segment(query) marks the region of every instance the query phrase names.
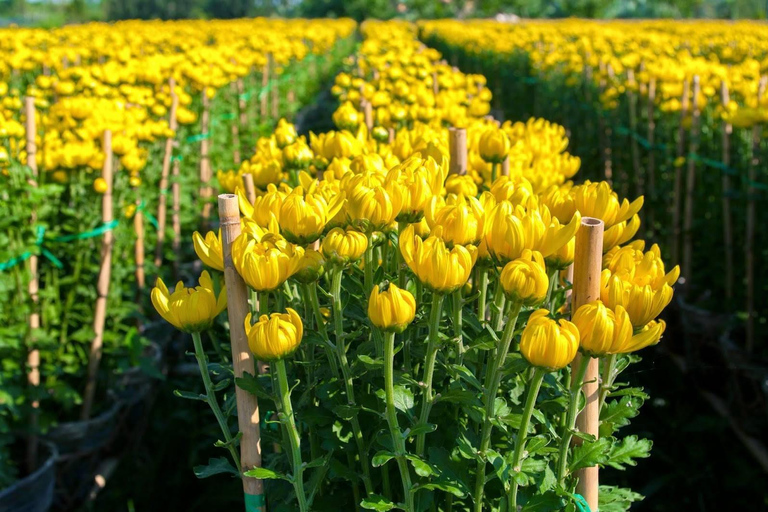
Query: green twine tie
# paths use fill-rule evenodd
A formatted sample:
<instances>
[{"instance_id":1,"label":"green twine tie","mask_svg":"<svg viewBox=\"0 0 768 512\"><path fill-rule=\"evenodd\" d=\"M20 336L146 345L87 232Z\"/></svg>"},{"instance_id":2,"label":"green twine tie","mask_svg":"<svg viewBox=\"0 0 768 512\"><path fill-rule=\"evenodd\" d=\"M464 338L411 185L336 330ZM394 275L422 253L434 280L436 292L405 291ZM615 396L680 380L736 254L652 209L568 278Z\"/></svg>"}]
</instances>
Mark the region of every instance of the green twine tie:
<instances>
[{"instance_id":1,"label":"green twine tie","mask_svg":"<svg viewBox=\"0 0 768 512\"><path fill-rule=\"evenodd\" d=\"M118 220L113 220L89 231L82 233L57 237L50 240L53 242L67 242L97 237L105 233L114 229L118 224Z\"/></svg>"},{"instance_id":2,"label":"green twine tie","mask_svg":"<svg viewBox=\"0 0 768 512\"><path fill-rule=\"evenodd\" d=\"M147 210L146 205L143 200L137 208L137 212L140 211L146 216L150 223L155 229L159 229L159 224L156 218Z\"/></svg>"},{"instance_id":3,"label":"green twine tie","mask_svg":"<svg viewBox=\"0 0 768 512\"><path fill-rule=\"evenodd\" d=\"M585 498L580 494L572 494L576 507L579 512L592 512ZM597 510L594 512L598 512Z\"/></svg>"},{"instance_id":4,"label":"green twine tie","mask_svg":"<svg viewBox=\"0 0 768 512\"><path fill-rule=\"evenodd\" d=\"M260 494L256 495L244 493L245 501L245 508L246 512L259 512L262 507L265 506L266 502L264 494Z\"/></svg>"}]
</instances>

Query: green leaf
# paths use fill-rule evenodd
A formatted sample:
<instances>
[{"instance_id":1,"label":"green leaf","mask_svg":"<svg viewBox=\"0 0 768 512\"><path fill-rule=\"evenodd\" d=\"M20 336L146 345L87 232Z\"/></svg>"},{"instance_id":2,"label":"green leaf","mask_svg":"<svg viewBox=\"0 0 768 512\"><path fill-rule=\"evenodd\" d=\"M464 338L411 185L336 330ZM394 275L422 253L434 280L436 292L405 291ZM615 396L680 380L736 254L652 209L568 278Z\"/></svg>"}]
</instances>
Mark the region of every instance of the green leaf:
<instances>
[{"instance_id":1,"label":"green leaf","mask_svg":"<svg viewBox=\"0 0 768 512\"><path fill-rule=\"evenodd\" d=\"M599 508L600 512L623 512L628 511L632 503L644 500L643 496L628 489L611 486L600 485L599 488Z\"/></svg>"},{"instance_id":2,"label":"green leaf","mask_svg":"<svg viewBox=\"0 0 768 512\"><path fill-rule=\"evenodd\" d=\"M379 467L385 464L396 456L394 453L386 451L379 451L372 457L371 464L375 467Z\"/></svg>"},{"instance_id":3,"label":"green leaf","mask_svg":"<svg viewBox=\"0 0 768 512\"><path fill-rule=\"evenodd\" d=\"M644 403L643 398L628 396L624 396L619 400L607 401L600 413L600 437L607 437L613 434L617 429L630 424L630 419L636 417L639 413L639 409Z\"/></svg>"},{"instance_id":4,"label":"green leaf","mask_svg":"<svg viewBox=\"0 0 768 512\"><path fill-rule=\"evenodd\" d=\"M414 404L414 396L412 392L407 388L403 386L399 385L394 387L394 404L397 409L403 412L409 412L413 408Z\"/></svg>"},{"instance_id":5,"label":"green leaf","mask_svg":"<svg viewBox=\"0 0 768 512\"><path fill-rule=\"evenodd\" d=\"M553 491L549 491L542 494L532 496L522 507L522 512L549 512L562 511L565 505L564 500Z\"/></svg>"},{"instance_id":6,"label":"green leaf","mask_svg":"<svg viewBox=\"0 0 768 512\"><path fill-rule=\"evenodd\" d=\"M178 390L174 390L174 395L185 399L204 401L207 401L207 398L205 394L195 393L186 391Z\"/></svg>"},{"instance_id":7,"label":"green leaf","mask_svg":"<svg viewBox=\"0 0 768 512\"><path fill-rule=\"evenodd\" d=\"M363 363L367 367L370 369L374 369L378 368L383 367L384 363L383 359L374 359L367 355L363 354L358 354L357 359Z\"/></svg>"},{"instance_id":8,"label":"green leaf","mask_svg":"<svg viewBox=\"0 0 768 512\"><path fill-rule=\"evenodd\" d=\"M428 423L419 423L407 430L405 437L409 438L417 436L421 434L426 434L434 432L437 428L437 425Z\"/></svg>"},{"instance_id":9,"label":"green leaf","mask_svg":"<svg viewBox=\"0 0 768 512\"><path fill-rule=\"evenodd\" d=\"M365 509L378 511L379 512L385 512L393 509L397 507L393 502L386 498L382 496L376 494L372 494L361 501L360 506Z\"/></svg>"},{"instance_id":10,"label":"green leaf","mask_svg":"<svg viewBox=\"0 0 768 512\"><path fill-rule=\"evenodd\" d=\"M349 420L353 418L359 410L359 408L354 406L346 405L338 405L332 408L334 413L340 418L345 420Z\"/></svg>"},{"instance_id":11,"label":"green leaf","mask_svg":"<svg viewBox=\"0 0 768 512\"><path fill-rule=\"evenodd\" d=\"M447 480L439 480L414 486L412 490L414 492L420 490L440 490L461 498L466 496L466 492L462 491L461 483Z\"/></svg>"},{"instance_id":12,"label":"green leaf","mask_svg":"<svg viewBox=\"0 0 768 512\"><path fill-rule=\"evenodd\" d=\"M414 468L417 475L424 477L432 476L437 474L437 472L430 464L423 460L419 457L415 455L406 455L406 457Z\"/></svg>"},{"instance_id":13,"label":"green leaf","mask_svg":"<svg viewBox=\"0 0 768 512\"><path fill-rule=\"evenodd\" d=\"M574 448L572 454L572 459L569 466L570 472L572 473L579 469L606 463L607 458L607 454L611 447L611 441L606 438L600 438L593 442L585 441L580 445Z\"/></svg>"},{"instance_id":14,"label":"green leaf","mask_svg":"<svg viewBox=\"0 0 768 512\"><path fill-rule=\"evenodd\" d=\"M248 372L244 372L242 377L235 378L236 386L260 398L264 398L270 400L274 400L274 398L268 390L262 383L260 380L269 381L268 375L263 378L256 377Z\"/></svg>"},{"instance_id":15,"label":"green leaf","mask_svg":"<svg viewBox=\"0 0 768 512\"><path fill-rule=\"evenodd\" d=\"M438 395L436 402L439 401L469 405L474 405L481 404L475 393L467 390L457 389L452 389Z\"/></svg>"},{"instance_id":16,"label":"green leaf","mask_svg":"<svg viewBox=\"0 0 768 512\"><path fill-rule=\"evenodd\" d=\"M636 466L635 458L646 458L650 456L650 451L652 447L652 441L645 439L640 439L634 435L630 435L612 445L605 464L620 470L625 469L625 465Z\"/></svg>"},{"instance_id":17,"label":"green leaf","mask_svg":"<svg viewBox=\"0 0 768 512\"><path fill-rule=\"evenodd\" d=\"M279 479L291 482L291 478L285 475L276 472L270 469L257 467L252 469L245 472L244 473L245 476L251 477L259 479Z\"/></svg>"},{"instance_id":18,"label":"green leaf","mask_svg":"<svg viewBox=\"0 0 768 512\"><path fill-rule=\"evenodd\" d=\"M198 465L193 468L196 477L200 479L223 473L228 473L238 477L238 472L225 457L221 457L217 458L210 458L207 465Z\"/></svg>"}]
</instances>

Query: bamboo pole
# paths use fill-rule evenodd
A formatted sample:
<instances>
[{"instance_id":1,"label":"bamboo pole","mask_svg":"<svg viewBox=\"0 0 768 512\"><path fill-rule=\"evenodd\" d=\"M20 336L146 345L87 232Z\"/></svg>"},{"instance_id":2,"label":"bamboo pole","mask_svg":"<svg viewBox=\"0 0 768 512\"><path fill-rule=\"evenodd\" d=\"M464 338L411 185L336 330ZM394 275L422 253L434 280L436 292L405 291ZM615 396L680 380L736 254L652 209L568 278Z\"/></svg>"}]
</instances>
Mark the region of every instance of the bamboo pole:
<instances>
[{"instance_id":1,"label":"bamboo pole","mask_svg":"<svg viewBox=\"0 0 768 512\"><path fill-rule=\"evenodd\" d=\"M625 180L626 183L633 181L635 185L635 196L643 195L645 188L645 177L642 169L640 163L639 149L637 140L635 136L637 132L637 96L634 90L629 90L628 93L629 106L630 126L631 133L630 140L633 173L635 178L631 180ZM628 84L636 84L634 70L628 68L627 75Z\"/></svg>"},{"instance_id":2,"label":"bamboo pole","mask_svg":"<svg viewBox=\"0 0 768 512\"><path fill-rule=\"evenodd\" d=\"M27 96L24 103L26 119L25 123L26 139L27 165L31 170L34 178L32 186L37 186L38 170L36 159L37 148L36 143L36 124L34 98ZM29 259L30 280L28 286L28 292L33 305L28 319L28 323L32 339L34 339L34 331L40 328L40 315L38 309L38 294L39 290L38 271L38 257L33 254ZM34 472L37 466L38 444L37 432L39 423L39 401L35 398L32 403L32 409L30 417L30 433L27 444L27 468L29 473ZM40 384L40 355L37 347L29 351L27 358L28 373L27 378L29 386L36 392ZM31 223L35 223L38 217L34 209L31 214Z\"/></svg>"},{"instance_id":3,"label":"bamboo pole","mask_svg":"<svg viewBox=\"0 0 768 512\"><path fill-rule=\"evenodd\" d=\"M755 261L754 249L755 241L756 208L755 197L756 191L754 185L756 177L756 169L760 166L759 151L761 125L755 124L752 129L752 140L751 157L748 172L746 238L745 248L746 256L746 310L747 314L746 325L746 351L751 354L754 348L755 334ZM757 103L759 106L765 90L768 76L762 76L759 83L757 95Z\"/></svg>"},{"instance_id":4,"label":"bamboo pole","mask_svg":"<svg viewBox=\"0 0 768 512\"><path fill-rule=\"evenodd\" d=\"M145 258L144 233L144 224L143 213L141 209L141 200L137 199L135 203L136 205L136 210L134 216L134 230L136 237L134 251L135 262L136 268L135 273L138 289L139 292L143 291L146 285L145 278L145 273L144 262Z\"/></svg>"},{"instance_id":5,"label":"bamboo pole","mask_svg":"<svg viewBox=\"0 0 768 512\"><path fill-rule=\"evenodd\" d=\"M573 312L581 306L600 298L600 277L602 266L602 255L604 224L600 219L586 217L582 219L580 228L576 235L573 275ZM577 418L577 430L583 433L599 436L599 384L598 380L599 370L599 359L590 358L582 389L586 398L586 405ZM584 497L592 510L597 510L598 500L599 471L597 465L581 469L577 472L578 482L576 491ZM579 367L583 355L578 353L571 366L574 370ZM574 443L578 444L581 439L575 438Z\"/></svg>"},{"instance_id":6,"label":"bamboo pole","mask_svg":"<svg viewBox=\"0 0 768 512\"><path fill-rule=\"evenodd\" d=\"M510 172L510 160L509 155L507 155L501 164L501 169L500 175L505 176L509 176Z\"/></svg>"},{"instance_id":7,"label":"bamboo pole","mask_svg":"<svg viewBox=\"0 0 768 512\"><path fill-rule=\"evenodd\" d=\"M211 177L211 170L209 153L210 143L210 101L205 89L202 91L202 106L201 133L202 139L200 142L200 186L199 194L203 204L202 214L204 227L207 226L211 211L212 206L209 200L212 194L212 190L209 184Z\"/></svg>"},{"instance_id":8,"label":"bamboo pole","mask_svg":"<svg viewBox=\"0 0 768 512\"><path fill-rule=\"evenodd\" d=\"M239 129L240 119L232 119L231 131L233 152L233 160L235 165L239 166L241 162L240 147L240 142ZM236 82L231 82L231 90L233 94L237 97L238 92L238 87Z\"/></svg>"},{"instance_id":9,"label":"bamboo pole","mask_svg":"<svg viewBox=\"0 0 768 512\"><path fill-rule=\"evenodd\" d=\"M648 193L649 197L647 203L650 203L647 213L646 229L650 234L650 238L653 238L655 229L656 180L655 171L655 150L654 146L655 136L655 121L654 117L656 88L656 77L650 79L648 90L647 113L648 122L647 131L647 137L649 146L647 164L647 177Z\"/></svg>"},{"instance_id":10,"label":"bamboo pole","mask_svg":"<svg viewBox=\"0 0 768 512\"><path fill-rule=\"evenodd\" d=\"M179 272L179 262L181 239L180 204L180 160L174 158L172 176L173 176L172 191L172 224L173 234L172 249L175 256L173 263L173 271L174 275L178 280Z\"/></svg>"},{"instance_id":11,"label":"bamboo pole","mask_svg":"<svg viewBox=\"0 0 768 512\"><path fill-rule=\"evenodd\" d=\"M733 224L730 199L731 185L730 175L725 170L722 174L722 199L723 221L723 235L725 254L725 287L726 299L733 300L734 275L733 232ZM733 129L732 124L724 120L722 130L722 163L727 169L730 165L731 155L730 156L731 136ZM721 80L721 96L722 106L726 109L730 101L728 86L726 80Z\"/></svg>"},{"instance_id":12,"label":"bamboo pole","mask_svg":"<svg viewBox=\"0 0 768 512\"><path fill-rule=\"evenodd\" d=\"M160 184L160 194L158 202L158 212L157 216L158 224L154 264L157 269L162 265L166 223L167 197L168 179L175 140L175 135L166 139L165 149ZM178 98L175 92L175 79L169 78L169 87L171 98L171 106L169 116L169 127L175 133L178 127L176 116L178 105Z\"/></svg>"},{"instance_id":13,"label":"bamboo pole","mask_svg":"<svg viewBox=\"0 0 768 512\"><path fill-rule=\"evenodd\" d=\"M271 89L272 96L271 113L272 119L276 121L280 115L280 94L279 79L274 61L273 55L270 53L268 56L271 66L274 77L272 83L273 85Z\"/></svg>"},{"instance_id":14,"label":"bamboo pole","mask_svg":"<svg viewBox=\"0 0 768 512\"><path fill-rule=\"evenodd\" d=\"M613 180L612 161L610 154L611 150L609 145L608 130L605 120L603 116L602 109L598 109L598 135L601 157L603 162L604 178L611 185ZM600 92L599 97L602 97L606 87L605 70L605 64L601 60L599 64L600 74L600 78L598 86Z\"/></svg>"},{"instance_id":15,"label":"bamboo pole","mask_svg":"<svg viewBox=\"0 0 768 512\"><path fill-rule=\"evenodd\" d=\"M244 173L242 176L246 197L251 205L255 204L256 196L256 191L252 174L248 173Z\"/></svg>"},{"instance_id":16,"label":"bamboo pole","mask_svg":"<svg viewBox=\"0 0 768 512\"><path fill-rule=\"evenodd\" d=\"M449 130L449 173L453 174L466 175L468 165L467 136L467 132L465 128L459 128L451 127Z\"/></svg>"},{"instance_id":17,"label":"bamboo pole","mask_svg":"<svg viewBox=\"0 0 768 512\"><path fill-rule=\"evenodd\" d=\"M244 83L243 78L238 78L236 82L236 88L238 96L239 116L240 130L244 129L248 124L248 112L247 97L244 91Z\"/></svg>"},{"instance_id":18,"label":"bamboo pole","mask_svg":"<svg viewBox=\"0 0 768 512\"><path fill-rule=\"evenodd\" d=\"M235 269L232 261L231 246L241 231L240 214L237 198L235 194L223 194L218 196L218 203L222 240L224 264L224 274L227 292L228 306L227 310L230 327L230 336L234 374L236 378L241 378L245 372L255 375L255 359L249 349L244 327L244 322L249 309L245 282ZM239 430L242 435L240 443L242 470L246 470L261 466L261 452L258 402L256 396L236 386L236 400ZM263 481L254 478L243 477L243 487L247 502L252 501L258 503L258 508L262 510L264 502Z\"/></svg>"},{"instance_id":19,"label":"bamboo pole","mask_svg":"<svg viewBox=\"0 0 768 512\"><path fill-rule=\"evenodd\" d=\"M675 169L673 200L673 235L671 245L672 263L679 263L679 252L681 228L681 219L682 179L682 167L676 164ZM687 115L689 98L689 84L688 79L684 79L683 87L680 122L677 135L676 159L683 158L685 133L684 120Z\"/></svg>"},{"instance_id":20,"label":"bamboo pole","mask_svg":"<svg viewBox=\"0 0 768 512\"><path fill-rule=\"evenodd\" d=\"M271 58L270 54L267 54L267 59L262 69L261 97L260 116L260 121L263 122L267 117L269 113L269 95L266 89L269 83L270 77L270 70Z\"/></svg>"},{"instance_id":21,"label":"bamboo pole","mask_svg":"<svg viewBox=\"0 0 768 512\"><path fill-rule=\"evenodd\" d=\"M693 80L692 115L693 115L689 145L689 157L687 161L686 190L686 197L683 228L683 271L687 273L687 286L690 287L692 282L693 232L692 234L693 222L694 194L696 178L696 161L693 157L698 151L700 123L700 112L698 98L700 94L700 80L698 75L694 75Z\"/></svg>"},{"instance_id":22,"label":"bamboo pole","mask_svg":"<svg viewBox=\"0 0 768 512\"><path fill-rule=\"evenodd\" d=\"M96 389L98 371L102 353L103 338L111 271L111 262L114 236L112 230L108 230L103 234L100 269L97 285L97 298L95 308L93 329L95 334L90 347L88 370L88 378L84 394L81 420L87 420L90 416ZM113 172L112 134L110 130L105 130L103 140L104 162L102 172L102 177L108 186L102 197L102 224L107 224L113 222L113 200L112 196Z\"/></svg>"},{"instance_id":23,"label":"bamboo pole","mask_svg":"<svg viewBox=\"0 0 768 512\"><path fill-rule=\"evenodd\" d=\"M372 104L368 100L362 99L362 104L364 116L364 120L365 124L369 131L373 128L374 121L373 120L373 115Z\"/></svg>"}]
</instances>

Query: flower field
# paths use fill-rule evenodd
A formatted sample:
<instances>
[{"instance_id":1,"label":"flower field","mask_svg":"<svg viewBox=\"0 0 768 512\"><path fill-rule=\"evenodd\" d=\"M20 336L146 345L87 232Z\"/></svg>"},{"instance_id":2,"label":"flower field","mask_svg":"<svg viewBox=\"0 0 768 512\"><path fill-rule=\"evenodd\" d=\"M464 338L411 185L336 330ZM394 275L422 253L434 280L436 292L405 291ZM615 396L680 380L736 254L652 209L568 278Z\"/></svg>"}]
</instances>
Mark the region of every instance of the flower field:
<instances>
[{"instance_id":1,"label":"flower field","mask_svg":"<svg viewBox=\"0 0 768 512\"><path fill-rule=\"evenodd\" d=\"M745 329L738 353L759 353L764 314L759 300L764 256L760 249L761 129L766 117L762 25L739 25L745 36L734 43L720 24L540 22L517 24L447 20L430 22L274 19L228 21L127 22L3 30L0 189L0 315L0 511L36 502L39 510L71 510L93 501L130 446L139 442L150 416L158 382L177 372L194 376L194 385L173 391L179 412L194 409L212 429L198 442L214 455L205 463L174 452L174 471L238 485L237 495L220 501L253 511L623 511L644 498L621 484L619 472L651 455L652 442L628 427L650 395L626 381L646 348L663 341L670 305L704 316L718 298L726 297L731 331ZM333 123L333 130L312 131L309 112L324 100L334 105L319 125ZM688 315L687 335L705 329Z\"/></svg>"}]
</instances>

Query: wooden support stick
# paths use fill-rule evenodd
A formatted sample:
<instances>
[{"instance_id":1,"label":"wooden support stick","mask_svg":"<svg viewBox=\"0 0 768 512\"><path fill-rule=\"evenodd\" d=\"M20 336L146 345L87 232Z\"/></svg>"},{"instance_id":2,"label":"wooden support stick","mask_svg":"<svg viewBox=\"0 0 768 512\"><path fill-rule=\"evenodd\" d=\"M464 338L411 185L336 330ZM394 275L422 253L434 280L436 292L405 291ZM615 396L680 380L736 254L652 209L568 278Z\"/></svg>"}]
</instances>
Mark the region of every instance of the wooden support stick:
<instances>
[{"instance_id":1,"label":"wooden support stick","mask_svg":"<svg viewBox=\"0 0 768 512\"><path fill-rule=\"evenodd\" d=\"M465 128L458 128L450 127L449 132L449 173L461 175L465 175L467 171L468 152L467 149L467 132Z\"/></svg>"},{"instance_id":2,"label":"wooden support stick","mask_svg":"<svg viewBox=\"0 0 768 512\"><path fill-rule=\"evenodd\" d=\"M679 262L680 251L681 219L682 185L682 167L676 164L675 169L673 200L673 234L671 244L672 264ZM687 78L683 83L683 91L682 96L680 122L677 134L676 159L683 158L684 148L685 130L684 121L688 111L689 93L689 83Z\"/></svg>"},{"instance_id":3,"label":"wooden support stick","mask_svg":"<svg viewBox=\"0 0 768 512\"><path fill-rule=\"evenodd\" d=\"M25 123L26 139L27 163L33 174L33 186L37 186L38 170L36 159L36 126L34 98L27 96L24 103L26 119ZM33 254L29 259L30 280L28 286L28 292L32 302L32 308L28 320L31 338L33 341L35 335L34 331L40 327L40 315L38 309L38 294L39 290L38 271L38 257ZM39 401L35 398L32 403L32 409L30 417L30 433L27 445L27 469L30 474L37 469L38 441L37 433L39 421ZM27 377L28 383L35 394L40 382L40 354L37 348L32 347L28 354L27 359L28 372ZM31 214L31 222L35 224L37 216L34 209Z\"/></svg>"},{"instance_id":4,"label":"wooden support stick","mask_svg":"<svg viewBox=\"0 0 768 512\"><path fill-rule=\"evenodd\" d=\"M272 74L274 75L273 82L273 86L271 90L272 96L271 112L271 116L274 121L278 120L280 116L280 98L279 77L276 71L276 67L274 64L274 59L272 55L273 54L269 54L270 63L272 68Z\"/></svg>"},{"instance_id":5,"label":"wooden support stick","mask_svg":"<svg viewBox=\"0 0 768 512\"><path fill-rule=\"evenodd\" d=\"M236 82L236 88L238 96L239 116L240 130L244 129L248 124L248 108L247 97L244 91L244 83L243 78L238 78Z\"/></svg>"},{"instance_id":6,"label":"wooden support stick","mask_svg":"<svg viewBox=\"0 0 768 512\"><path fill-rule=\"evenodd\" d=\"M144 224L143 213L141 209L141 199L136 199L136 209L134 216L134 229L136 237L134 251L136 269L135 273L138 290L141 293L144 289L146 284L145 279L145 274L144 261L145 257L144 252Z\"/></svg>"},{"instance_id":7,"label":"wooden support stick","mask_svg":"<svg viewBox=\"0 0 768 512\"><path fill-rule=\"evenodd\" d=\"M114 236L112 230L106 230L102 238L101 262L97 286L97 298L95 307L93 328L95 334L90 347L88 370L88 378L84 394L81 420L87 420L90 416L95 394L98 373L102 352L103 338L111 271L111 262ZM112 133L107 129L104 133L103 143L104 161L102 172L102 178L106 181L107 188L102 197L102 223L106 225L113 221L113 200L112 196L113 172Z\"/></svg>"},{"instance_id":8,"label":"wooden support stick","mask_svg":"<svg viewBox=\"0 0 768 512\"><path fill-rule=\"evenodd\" d=\"M160 184L160 194L158 202L158 212L157 216L158 224L154 264L157 269L162 265L166 223L167 197L168 179L175 142L175 135L166 139L165 149ZM178 106L178 98L175 92L175 81L172 77L169 81L169 86L171 98L171 106L169 116L169 128L175 132L178 126L176 118L176 114Z\"/></svg>"},{"instance_id":9,"label":"wooden support stick","mask_svg":"<svg viewBox=\"0 0 768 512\"><path fill-rule=\"evenodd\" d=\"M656 87L656 78L652 77L649 82L647 104L647 117L648 121L647 132L647 137L649 145L647 163L647 186L648 196L645 202L649 204L647 215L646 229L649 233L651 238L653 238L655 227L656 182L655 171L655 150L654 146L655 134L655 122L654 118Z\"/></svg>"},{"instance_id":10,"label":"wooden support stick","mask_svg":"<svg viewBox=\"0 0 768 512\"><path fill-rule=\"evenodd\" d=\"M244 173L242 176L246 197L251 205L255 204L256 196L256 191L252 174L248 173Z\"/></svg>"},{"instance_id":11,"label":"wooden support stick","mask_svg":"<svg viewBox=\"0 0 768 512\"><path fill-rule=\"evenodd\" d=\"M269 103L269 95L266 90L269 83L270 75L270 69L271 57L268 53L267 60L262 69L262 81L261 85L262 89L261 100L260 113L260 117L262 122L266 119L269 113L268 105Z\"/></svg>"},{"instance_id":12,"label":"wooden support stick","mask_svg":"<svg viewBox=\"0 0 768 512\"><path fill-rule=\"evenodd\" d=\"M233 160L235 165L239 166L241 162L240 145L239 127L240 119L233 119L231 127L232 144L233 152ZM231 90L236 97L237 95L237 83L232 81L231 86Z\"/></svg>"},{"instance_id":13,"label":"wooden support stick","mask_svg":"<svg viewBox=\"0 0 768 512\"><path fill-rule=\"evenodd\" d=\"M240 214L237 197L233 194L223 194L218 196L218 204L221 230L225 280L227 291L228 306L227 310L230 329L233 369L236 378L240 378L246 372L255 375L255 359L249 349L244 327L245 318L249 310L246 286L242 278L234 268L231 251L231 245L241 231ZM236 401L238 416L238 425L242 436L240 443L242 471L261 466L261 455L259 413L257 397L236 386ZM254 478L243 477L243 487L246 498L263 504L263 498L249 498L248 496L264 496L263 481Z\"/></svg>"},{"instance_id":14,"label":"wooden support stick","mask_svg":"<svg viewBox=\"0 0 768 512\"><path fill-rule=\"evenodd\" d=\"M755 256L754 251L755 241L756 207L755 199L756 191L754 185L756 177L756 171L760 164L759 157L759 152L761 125L755 124L752 129L752 140L751 157L748 170L746 237L745 243L746 263L746 310L747 314L746 325L746 349L749 354L753 352L755 337ZM760 78L757 95L757 105L760 105L766 87L767 75Z\"/></svg>"},{"instance_id":15,"label":"wooden support stick","mask_svg":"<svg viewBox=\"0 0 768 512\"><path fill-rule=\"evenodd\" d=\"M688 287L690 288L692 280L693 234L693 218L694 196L696 177L696 161L693 157L698 151L700 123L700 112L698 98L700 94L700 80L698 74L693 77L692 119L690 140L689 143L689 156L687 160L686 191L686 198L684 214L683 233L683 272L686 272L688 277L686 281Z\"/></svg>"},{"instance_id":16,"label":"wooden support stick","mask_svg":"<svg viewBox=\"0 0 768 512\"><path fill-rule=\"evenodd\" d=\"M172 247L175 257L173 261L173 272L176 279L179 277L179 259L180 255L181 235L180 208L180 159L175 159L173 163L173 169L172 174L173 178L172 189L172 220L173 238Z\"/></svg>"},{"instance_id":17,"label":"wooden support stick","mask_svg":"<svg viewBox=\"0 0 768 512\"><path fill-rule=\"evenodd\" d=\"M722 194L723 228L723 237L725 253L725 287L726 299L733 300L734 276L733 225L730 199L731 185L730 175L726 172L722 172ZM727 121L723 121L722 132L722 162L725 167L729 167L731 158L730 151L733 128L732 124ZM721 80L721 100L723 108L726 110L730 102L729 91L726 80Z\"/></svg>"},{"instance_id":18,"label":"wooden support stick","mask_svg":"<svg viewBox=\"0 0 768 512\"><path fill-rule=\"evenodd\" d=\"M364 120L365 124L369 131L373 128L374 121L373 120L373 112L372 105L368 100L362 99L362 105L364 116Z\"/></svg>"},{"instance_id":19,"label":"wooden support stick","mask_svg":"<svg viewBox=\"0 0 768 512\"><path fill-rule=\"evenodd\" d=\"M600 298L600 278L602 266L602 255L604 224L600 219L586 217L582 219L580 228L576 235L573 277L573 312L583 305ZM598 380L599 370L599 359L590 358L582 389L586 398L586 405L577 418L577 431L599 437L599 384ZM578 482L576 491L584 497L592 510L597 510L599 477L597 465L581 469L577 472ZM580 366L582 355L578 353L571 366L574 370ZM579 439L575 437L574 442L579 443Z\"/></svg>"},{"instance_id":20,"label":"wooden support stick","mask_svg":"<svg viewBox=\"0 0 768 512\"><path fill-rule=\"evenodd\" d=\"M201 131L202 139L200 142L200 188L199 194L203 203L202 215L204 230L207 226L212 207L209 200L212 194L212 190L209 184L211 177L209 150L210 146L210 101L204 88L202 95L202 106Z\"/></svg>"},{"instance_id":21,"label":"wooden support stick","mask_svg":"<svg viewBox=\"0 0 768 512\"><path fill-rule=\"evenodd\" d=\"M634 175L632 179L628 180L624 180L627 184L631 182L635 182L635 196L643 195L645 188L645 177L641 167L638 143L634 135L637 133L637 95L633 88L628 91L629 114L630 120L630 129L632 133L630 136L630 142L632 161L632 166ZM627 72L627 81L632 86L636 85L634 70L630 69Z\"/></svg>"},{"instance_id":22,"label":"wooden support stick","mask_svg":"<svg viewBox=\"0 0 768 512\"><path fill-rule=\"evenodd\" d=\"M509 155L507 155L501 164L501 170L500 174L503 176L509 176L510 172L510 160Z\"/></svg>"}]
</instances>

